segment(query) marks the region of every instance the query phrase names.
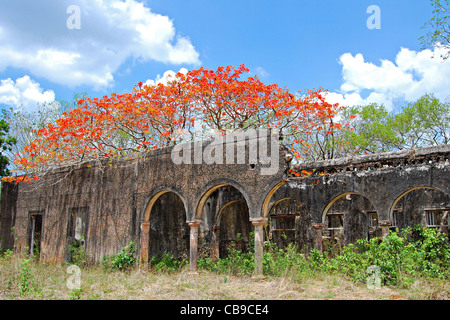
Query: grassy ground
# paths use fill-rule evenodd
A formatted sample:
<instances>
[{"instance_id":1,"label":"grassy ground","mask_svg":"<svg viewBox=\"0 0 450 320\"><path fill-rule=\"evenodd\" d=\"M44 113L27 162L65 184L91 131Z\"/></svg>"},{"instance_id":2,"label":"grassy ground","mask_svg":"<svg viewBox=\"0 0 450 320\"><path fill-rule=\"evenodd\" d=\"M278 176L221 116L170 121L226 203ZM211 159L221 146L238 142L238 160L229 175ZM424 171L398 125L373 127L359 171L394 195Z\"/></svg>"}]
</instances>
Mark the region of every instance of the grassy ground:
<instances>
[{"instance_id":1,"label":"grassy ground","mask_svg":"<svg viewBox=\"0 0 450 320\"><path fill-rule=\"evenodd\" d=\"M212 299L227 300L233 299L242 300L260 299L277 300L300 299L341 299L350 300L429 299L437 300L450 298L450 282L419 279L408 288L384 287L377 289L370 289L363 283L355 283L344 276L326 274L322 272L299 274L282 277L268 277L262 280L255 279L250 276L236 276L219 274L201 270L198 275L191 275L186 268L172 272L158 272L135 269L128 272L106 272L99 265L80 269L81 289L70 289L66 286L73 278L74 274L68 273L68 266L32 262L26 263L23 258L13 256L0 261L0 299L43 299L52 300L81 299L85 300L138 299L150 299L175 300L179 299L196 300L208 300Z\"/></svg>"}]
</instances>

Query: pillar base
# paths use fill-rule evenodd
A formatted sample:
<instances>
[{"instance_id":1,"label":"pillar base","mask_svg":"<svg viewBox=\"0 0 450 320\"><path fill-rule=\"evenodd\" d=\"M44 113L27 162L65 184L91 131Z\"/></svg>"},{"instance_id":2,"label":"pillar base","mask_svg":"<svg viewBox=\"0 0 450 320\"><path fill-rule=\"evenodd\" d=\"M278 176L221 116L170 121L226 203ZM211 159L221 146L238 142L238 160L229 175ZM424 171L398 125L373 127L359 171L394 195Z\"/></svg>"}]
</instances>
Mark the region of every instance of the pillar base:
<instances>
[{"instance_id":1,"label":"pillar base","mask_svg":"<svg viewBox=\"0 0 450 320\"><path fill-rule=\"evenodd\" d=\"M189 268L189 272L194 273L198 272L197 271L197 267L198 245L198 231L201 221L202 220L196 219L198 220L188 221L189 227L190 225L190 257Z\"/></svg>"},{"instance_id":2,"label":"pillar base","mask_svg":"<svg viewBox=\"0 0 450 320\"><path fill-rule=\"evenodd\" d=\"M264 229L263 229L265 224L269 219L264 217L260 217L258 218L249 218L254 227L255 233L255 265L254 276L258 277L263 275L263 261L264 239Z\"/></svg>"},{"instance_id":3,"label":"pillar base","mask_svg":"<svg viewBox=\"0 0 450 320\"><path fill-rule=\"evenodd\" d=\"M391 225L392 224L390 220L381 220L380 219L379 224L382 230L382 237L385 237L389 235L389 229Z\"/></svg>"}]
</instances>

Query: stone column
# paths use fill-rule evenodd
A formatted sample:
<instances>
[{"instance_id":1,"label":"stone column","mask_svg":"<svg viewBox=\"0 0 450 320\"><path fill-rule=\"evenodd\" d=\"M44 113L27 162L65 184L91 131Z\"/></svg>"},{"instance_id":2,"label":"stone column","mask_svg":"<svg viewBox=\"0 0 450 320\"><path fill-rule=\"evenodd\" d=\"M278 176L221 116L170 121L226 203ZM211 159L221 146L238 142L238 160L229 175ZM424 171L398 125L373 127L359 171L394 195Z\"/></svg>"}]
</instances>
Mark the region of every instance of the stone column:
<instances>
[{"instance_id":1,"label":"stone column","mask_svg":"<svg viewBox=\"0 0 450 320\"><path fill-rule=\"evenodd\" d=\"M220 252L220 226L218 225L216 225L212 227L212 249L211 256L213 261L217 261L219 258Z\"/></svg>"},{"instance_id":2,"label":"stone column","mask_svg":"<svg viewBox=\"0 0 450 320\"><path fill-rule=\"evenodd\" d=\"M254 226L255 230L254 235L255 233L255 245L254 243L255 251L255 275L253 276L259 277L263 277L263 259L264 237L264 226L268 219L266 218L250 218L251 221Z\"/></svg>"},{"instance_id":3,"label":"stone column","mask_svg":"<svg viewBox=\"0 0 450 320\"><path fill-rule=\"evenodd\" d=\"M312 225L316 232L315 247L318 251L323 252L323 243L322 230L324 226L324 224L322 223L312 223Z\"/></svg>"},{"instance_id":4,"label":"stone column","mask_svg":"<svg viewBox=\"0 0 450 320\"><path fill-rule=\"evenodd\" d=\"M382 237L387 237L385 236L389 235L389 228L391 225L391 221L389 220L381 220L380 219L379 224L382 230Z\"/></svg>"},{"instance_id":5,"label":"stone column","mask_svg":"<svg viewBox=\"0 0 450 320\"><path fill-rule=\"evenodd\" d=\"M140 262L144 268L148 268L149 256L149 232L150 222L148 221L143 221L140 226L141 230L140 245Z\"/></svg>"},{"instance_id":6,"label":"stone column","mask_svg":"<svg viewBox=\"0 0 450 320\"><path fill-rule=\"evenodd\" d=\"M202 220L195 220L193 221L189 221L188 223L190 227L190 263L189 267L191 275L192 274L198 274L197 270L198 248L198 229L200 225L201 221Z\"/></svg>"}]
</instances>

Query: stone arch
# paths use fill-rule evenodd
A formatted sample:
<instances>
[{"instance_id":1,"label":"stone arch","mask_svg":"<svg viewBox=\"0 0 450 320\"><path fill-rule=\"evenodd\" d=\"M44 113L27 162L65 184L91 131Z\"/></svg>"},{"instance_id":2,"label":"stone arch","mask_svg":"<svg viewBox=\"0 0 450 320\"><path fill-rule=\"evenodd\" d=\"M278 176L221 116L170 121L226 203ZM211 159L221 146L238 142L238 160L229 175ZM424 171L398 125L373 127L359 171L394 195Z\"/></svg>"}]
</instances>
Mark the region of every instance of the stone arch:
<instances>
[{"instance_id":1,"label":"stone arch","mask_svg":"<svg viewBox=\"0 0 450 320\"><path fill-rule=\"evenodd\" d=\"M274 210L274 208L284 201L287 201L292 200L296 202L301 202L298 200L294 199L290 197L284 197L282 198L277 200L271 204L270 203L269 209L269 213Z\"/></svg>"},{"instance_id":2,"label":"stone arch","mask_svg":"<svg viewBox=\"0 0 450 320\"><path fill-rule=\"evenodd\" d=\"M226 210L228 208L233 205L237 204L238 203L243 200L234 200L230 201L225 204L220 208L218 214L217 212L216 222L216 226L220 227L220 225L221 219L220 219Z\"/></svg>"},{"instance_id":3,"label":"stone arch","mask_svg":"<svg viewBox=\"0 0 450 320\"><path fill-rule=\"evenodd\" d=\"M331 200L325 207L322 213L321 223L323 227L323 236L333 242L337 241L341 244L347 244L353 242L357 239L362 238L368 238L376 236L381 236L381 231L379 227L378 213L374 203L366 195L356 192L349 191L342 193ZM336 211L331 210L334 204ZM347 204L344 199L349 201Z\"/></svg>"},{"instance_id":4,"label":"stone arch","mask_svg":"<svg viewBox=\"0 0 450 320\"><path fill-rule=\"evenodd\" d=\"M266 218L269 215L270 209L273 204L271 206L271 201L274 195L281 187L287 183L288 182L284 180L276 182L273 186L272 186L267 194L264 199L261 210L262 212L262 217Z\"/></svg>"},{"instance_id":5,"label":"stone arch","mask_svg":"<svg viewBox=\"0 0 450 320\"><path fill-rule=\"evenodd\" d=\"M196 220L194 219L202 220L203 208L207 200L211 195L214 192L220 188L228 185L234 188L240 192L244 198L250 211L253 206L253 202L251 198L243 186L235 181L228 179L217 179L209 183L199 191L196 198L198 199L195 209L194 217L190 220Z\"/></svg>"},{"instance_id":6,"label":"stone arch","mask_svg":"<svg viewBox=\"0 0 450 320\"><path fill-rule=\"evenodd\" d=\"M246 251L248 248L250 240L250 233L252 229L249 217L248 207L244 199L240 200L235 200L228 202L222 206L217 214L215 227L216 231L216 245L218 245L219 257L226 257L228 253L229 248L233 248Z\"/></svg>"},{"instance_id":7,"label":"stone arch","mask_svg":"<svg viewBox=\"0 0 450 320\"><path fill-rule=\"evenodd\" d=\"M246 250L250 237L251 226L250 219L250 208L249 197L239 183L226 179L221 179L213 181L204 187L197 203L195 220L200 221L199 230L199 244L201 252L207 253L210 249L213 259L226 256L230 246Z\"/></svg>"},{"instance_id":8,"label":"stone arch","mask_svg":"<svg viewBox=\"0 0 450 320\"><path fill-rule=\"evenodd\" d=\"M413 226L410 224L420 224L426 226L430 225L427 215L427 211L443 210L444 211L450 211L450 195L441 189L433 186L422 185L410 188L398 195L393 202L389 209L389 219L392 223L392 227L404 227L408 225L398 220L407 220L410 226ZM413 199L408 199L408 202L413 202L412 206L414 210L410 210L415 212L414 217L408 216L407 219L403 215L413 214L410 212L398 212L399 208L402 211L405 208L400 208L399 204L401 200L411 195ZM426 195L427 191L431 191L431 194ZM428 199L428 202L423 203L421 202ZM421 189L423 192L418 193ZM399 215L403 217L399 219Z\"/></svg>"},{"instance_id":9,"label":"stone arch","mask_svg":"<svg viewBox=\"0 0 450 320\"><path fill-rule=\"evenodd\" d=\"M335 197L329 202L328 203L323 210L321 216L321 223L324 223L325 221L326 215L327 215L329 210L336 201L344 197L353 195L354 194L358 194L355 192L345 192Z\"/></svg>"},{"instance_id":10,"label":"stone arch","mask_svg":"<svg viewBox=\"0 0 450 320\"><path fill-rule=\"evenodd\" d=\"M189 249L189 228L186 223L187 211L187 207L185 199L179 191L173 188L167 187L161 187L154 190L151 195L145 209L141 226L141 236L140 240L141 248L141 261L148 264L149 259L153 257L159 257L164 254L168 253L177 258L182 258L188 255Z\"/></svg>"},{"instance_id":11,"label":"stone arch","mask_svg":"<svg viewBox=\"0 0 450 320\"><path fill-rule=\"evenodd\" d=\"M151 211L154 205L159 198L164 194L171 192L177 195L182 201L183 202L186 214L186 221L188 218L188 208L186 199L183 195L179 190L172 187L164 186L157 188L153 190L147 202L145 207L142 221L149 221Z\"/></svg>"}]
</instances>

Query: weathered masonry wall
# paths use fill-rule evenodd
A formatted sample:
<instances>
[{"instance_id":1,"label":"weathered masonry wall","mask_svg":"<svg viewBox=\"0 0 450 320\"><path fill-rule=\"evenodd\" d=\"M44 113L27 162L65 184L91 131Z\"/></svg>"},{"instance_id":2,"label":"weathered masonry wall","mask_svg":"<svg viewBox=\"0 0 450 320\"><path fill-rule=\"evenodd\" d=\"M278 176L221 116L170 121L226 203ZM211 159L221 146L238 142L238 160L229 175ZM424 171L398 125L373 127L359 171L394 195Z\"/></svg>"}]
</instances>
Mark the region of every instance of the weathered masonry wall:
<instances>
[{"instance_id":1,"label":"weathered masonry wall","mask_svg":"<svg viewBox=\"0 0 450 320\"><path fill-rule=\"evenodd\" d=\"M290 178L288 182L279 189L277 197L298 200L304 207L303 213L315 228L316 232L324 237L335 238L339 235L344 243L354 242L357 238L379 236L391 229L402 228L419 224L424 226L441 227L442 231L448 232L450 205L450 146L439 146L420 149L387 153L302 164L293 166L297 170L307 170L314 173L306 178ZM311 225L307 223L297 234L313 233ZM309 243L315 244L315 239Z\"/></svg>"},{"instance_id":2,"label":"weathered masonry wall","mask_svg":"<svg viewBox=\"0 0 450 320\"><path fill-rule=\"evenodd\" d=\"M186 222L202 218L203 210L215 195L226 186L231 187L245 203L247 219L261 216L262 200L269 191L285 176L286 166L282 150L273 150L279 153L277 166L279 170L272 175L260 175L261 169L267 165L259 163L249 163L247 150L245 164L217 164L175 164L172 158L172 147L151 152L134 161L115 161L102 167L87 163L74 167L59 169L29 184L2 184L0 248L14 248L19 251L29 250L31 234L30 226L36 217L42 220L39 254L41 260L63 261L67 256L67 244L74 240L77 217L82 220L81 225L84 245L88 258L93 261L100 261L103 256L117 252L131 241L135 243L140 251L142 243L151 254L167 251L181 256L189 245L189 227ZM210 145L211 141L191 143L193 155L197 149L204 150ZM142 242L142 228L146 221L149 225L149 241ZM206 217L204 227L209 230L210 226Z\"/></svg>"},{"instance_id":3,"label":"weathered masonry wall","mask_svg":"<svg viewBox=\"0 0 450 320\"><path fill-rule=\"evenodd\" d=\"M296 242L299 249L322 248L325 240L339 240L343 243L353 242L356 238L382 236L391 228L411 226L418 223L448 232L448 214L450 210L450 146L444 146L295 165L291 165L284 150L277 150L277 170L269 175L261 175L261 161L250 161L247 142L245 163L217 164L176 164L173 160L173 148L157 150L144 155L136 161L113 161L103 166L88 164L58 169L30 184L2 184L0 220L0 249L12 248L20 252L30 252L32 244L40 260L61 262L68 259L68 245L76 240L81 242L90 261L99 262L103 256L118 252L132 240L136 245L142 262L146 263L154 256L169 253L177 257L190 257L192 269L196 269L196 259L201 256L224 257L230 247L246 249L251 241L250 232L255 231L255 245L258 257L262 251L261 241L269 239L283 246L290 242ZM211 140L190 144L192 154L211 149ZM302 178L289 175L289 168L297 171L306 170L314 172L311 176Z\"/></svg>"}]
</instances>

